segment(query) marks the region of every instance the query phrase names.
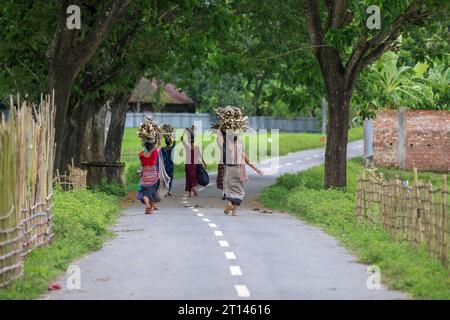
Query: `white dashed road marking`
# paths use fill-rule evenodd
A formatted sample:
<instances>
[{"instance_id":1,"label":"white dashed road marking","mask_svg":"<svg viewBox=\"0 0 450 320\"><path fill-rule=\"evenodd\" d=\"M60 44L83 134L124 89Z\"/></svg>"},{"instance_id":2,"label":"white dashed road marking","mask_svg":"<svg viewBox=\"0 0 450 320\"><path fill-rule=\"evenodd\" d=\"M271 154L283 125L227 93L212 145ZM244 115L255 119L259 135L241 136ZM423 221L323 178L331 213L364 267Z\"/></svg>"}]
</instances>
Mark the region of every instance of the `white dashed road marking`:
<instances>
[{"instance_id":1,"label":"white dashed road marking","mask_svg":"<svg viewBox=\"0 0 450 320\"><path fill-rule=\"evenodd\" d=\"M297 160L296 163L302 163L304 161L302 160Z\"/></svg>"},{"instance_id":2,"label":"white dashed road marking","mask_svg":"<svg viewBox=\"0 0 450 320\"><path fill-rule=\"evenodd\" d=\"M285 166L291 166L293 164L290 162L285 164L287 165Z\"/></svg>"},{"instance_id":3,"label":"white dashed road marking","mask_svg":"<svg viewBox=\"0 0 450 320\"><path fill-rule=\"evenodd\" d=\"M235 288L237 292L238 297L250 297L250 293L246 285L235 285Z\"/></svg>"},{"instance_id":4,"label":"white dashed road marking","mask_svg":"<svg viewBox=\"0 0 450 320\"><path fill-rule=\"evenodd\" d=\"M229 247L229 246L228 242L224 240L220 240L219 243L220 246L223 247Z\"/></svg>"},{"instance_id":5,"label":"white dashed road marking","mask_svg":"<svg viewBox=\"0 0 450 320\"><path fill-rule=\"evenodd\" d=\"M226 259L231 260L236 260L236 256L234 252L230 251L226 252L225 253Z\"/></svg>"},{"instance_id":6,"label":"white dashed road marking","mask_svg":"<svg viewBox=\"0 0 450 320\"><path fill-rule=\"evenodd\" d=\"M237 295L237 297L244 298L250 297L250 292L247 286L243 284L236 284L235 288ZM237 277L242 276L242 271L240 266L234 265L229 267L229 271L231 275ZM232 251L226 251L225 256L227 260L237 260L235 253ZM216 228L218 227L215 223L211 223L210 224L211 220L207 218L202 218L202 221L206 222L210 228ZM231 247L230 246L227 240L218 240L220 247L227 248ZM186 207L190 207L194 213L195 212L198 217L204 217L204 213L199 213L200 210L192 208L192 206L185 206ZM215 229L214 233L216 237L223 237L223 232ZM183 198L182 204L188 204L187 198ZM293 163L287 163L286 166L290 166ZM299 163L303 161L299 160L295 162ZM213 184L211 182L208 186ZM279 165L278 168L282 168Z\"/></svg>"},{"instance_id":7,"label":"white dashed road marking","mask_svg":"<svg viewBox=\"0 0 450 320\"><path fill-rule=\"evenodd\" d=\"M309 157L305 158L305 160L310 160L311 158L312 157Z\"/></svg>"},{"instance_id":8,"label":"white dashed road marking","mask_svg":"<svg viewBox=\"0 0 450 320\"><path fill-rule=\"evenodd\" d=\"M230 272L232 276L242 276L242 272L240 267L238 266L230 266Z\"/></svg>"}]
</instances>

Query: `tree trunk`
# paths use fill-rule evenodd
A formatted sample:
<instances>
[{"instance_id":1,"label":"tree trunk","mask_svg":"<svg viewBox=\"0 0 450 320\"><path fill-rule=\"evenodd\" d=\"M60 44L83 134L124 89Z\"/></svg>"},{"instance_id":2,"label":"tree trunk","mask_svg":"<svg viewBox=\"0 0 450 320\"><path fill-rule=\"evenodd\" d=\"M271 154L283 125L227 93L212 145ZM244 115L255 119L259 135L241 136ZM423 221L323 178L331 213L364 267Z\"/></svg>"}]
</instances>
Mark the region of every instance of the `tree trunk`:
<instances>
[{"instance_id":1,"label":"tree trunk","mask_svg":"<svg viewBox=\"0 0 450 320\"><path fill-rule=\"evenodd\" d=\"M350 101L353 89L354 78L347 81L345 77L345 71L341 63L338 51L333 48L328 48L317 52L317 56L327 91L328 105L327 138L325 157L325 165L324 188L342 188L346 187L346 174L347 146L348 138Z\"/></svg>"},{"instance_id":2,"label":"tree trunk","mask_svg":"<svg viewBox=\"0 0 450 320\"><path fill-rule=\"evenodd\" d=\"M83 143L83 161L101 163L105 162L105 122L107 111L107 106L103 102L101 105L91 106L89 120L85 133ZM88 166L87 184L90 186L95 186L100 184L103 182L104 178L103 168L96 166Z\"/></svg>"},{"instance_id":3,"label":"tree trunk","mask_svg":"<svg viewBox=\"0 0 450 320\"><path fill-rule=\"evenodd\" d=\"M349 124L349 107L350 101L348 97L350 95L344 90L340 91L328 92L329 108L329 116L327 126L327 139L325 155L325 164L324 187L329 188L333 187L338 188L346 187L346 174L347 148Z\"/></svg>"},{"instance_id":4,"label":"tree trunk","mask_svg":"<svg viewBox=\"0 0 450 320\"><path fill-rule=\"evenodd\" d=\"M105 157L109 163L119 163L121 158L121 151L122 143L125 127L126 115L128 107L128 95L124 94L119 94L112 99L110 103L111 113L111 120L105 144ZM117 183L122 185L124 184L123 175L123 167L119 166L120 167L106 167L106 176L108 183Z\"/></svg>"},{"instance_id":5,"label":"tree trunk","mask_svg":"<svg viewBox=\"0 0 450 320\"><path fill-rule=\"evenodd\" d=\"M104 104L103 99L98 99L91 102L86 102L75 107L68 111L66 123L66 127L64 131L64 140L63 138L64 151L60 157L60 172L63 172L67 170L67 166L73 162L76 167L81 167L81 162L91 157L91 151L89 145L97 143L90 141L96 137L90 137L91 129L88 129L88 124L92 126L92 120L101 109ZM89 134L85 133L89 130Z\"/></svg>"},{"instance_id":6,"label":"tree trunk","mask_svg":"<svg viewBox=\"0 0 450 320\"><path fill-rule=\"evenodd\" d=\"M49 73L49 91L54 92L55 106L56 104L55 128L55 144L56 146L54 164L55 171L58 170L62 172L66 171L68 163L60 160L63 155L64 141L64 133L66 125L67 114L71 90L75 76L74 72L66 65L55 62L53 66L50 62Z\"/></svg>"},{"instance_id":7,"label":"tree trunk","mask_svg":"<svg viewBox=\"0 0 450 320\"><path fill-rule=\"evenodd\" d=\"M264 80L262 79L256 79L254 93L254 98L253 96L252 102L255 108L255 115L258 116L262 116L263 114L262 109L261 111L261 106L260 102L263 91L264 84Z\"/></svg>"}]
</instances>

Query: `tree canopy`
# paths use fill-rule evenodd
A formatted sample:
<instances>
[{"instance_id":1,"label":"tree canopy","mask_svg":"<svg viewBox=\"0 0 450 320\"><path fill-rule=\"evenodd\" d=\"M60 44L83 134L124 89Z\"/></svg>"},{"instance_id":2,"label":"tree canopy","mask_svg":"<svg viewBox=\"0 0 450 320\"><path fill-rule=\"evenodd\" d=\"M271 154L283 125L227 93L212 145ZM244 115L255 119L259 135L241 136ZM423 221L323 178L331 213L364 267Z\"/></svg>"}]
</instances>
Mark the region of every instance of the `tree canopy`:
<instances>
[{"instance_id":1,"label":"tree canopy","mask_svg":"<svg viewBox=\"0 0 450 320\"><path fill-rule=\"evenodd\" d=\"M356 115L368 115L374 109L406 107L449 110L448 1L440 0L357 1L335 0L262 0L209 1L197 0L175 1L108 1L4 0L0 5L0 98L18 92L34 101L44 92L55 88L58 108L57 120L57 167L64 168L76 154L85 133L86 124L96 120L96 114L108 106L116 117L110 127L109 148L115 149L113 160L120 156L120 147L115 147L112 139L121 139L128 95L142 76L172 83L189 93L200 111L210 112L216 107L230 104L242 106L249 115L269 115L279 117L316 116L322 97L327 96L329 118L327 131L326 176L325 186L345 187L345 158L348 127ZM66 26L68 4L80 6L82 26L81 30L69 30ZM368 22L376 11L367 10L375 5L380 9L380 28L370 28ZM102 140L93 135L92 140Z\"/></svg>"}]
</instances>

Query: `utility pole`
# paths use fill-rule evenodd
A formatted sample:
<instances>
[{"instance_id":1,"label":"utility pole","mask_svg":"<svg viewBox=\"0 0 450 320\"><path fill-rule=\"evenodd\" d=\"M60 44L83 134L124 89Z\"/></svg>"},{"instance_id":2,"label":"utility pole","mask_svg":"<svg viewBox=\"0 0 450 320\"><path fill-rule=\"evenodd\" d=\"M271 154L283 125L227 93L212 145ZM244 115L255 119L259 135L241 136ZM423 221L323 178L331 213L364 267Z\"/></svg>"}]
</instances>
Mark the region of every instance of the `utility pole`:
<instances>
[{"instance_id":1,"label":"utility pole","mask_svg":"<svg viewBox=\"0 0 450 320\"><path fill-rule=\"evenodd\" d=\"M327 103L326 98L327 97L323 96L322 101L322 133L325 134L326 134L327 116Z\"/></svg>"},{"instance_id":2,"label":"utility pole","mask_svg":"<svg viewBox=\"0 0 450 320\"><path fill-rule=\"evenodd\" d=\"M373 163L373 158L374 154L373 147L373 120L371 119L365 119L363 124L364 128L364 161L365 167L371 167Z\"/></svg>"}]
</instances>

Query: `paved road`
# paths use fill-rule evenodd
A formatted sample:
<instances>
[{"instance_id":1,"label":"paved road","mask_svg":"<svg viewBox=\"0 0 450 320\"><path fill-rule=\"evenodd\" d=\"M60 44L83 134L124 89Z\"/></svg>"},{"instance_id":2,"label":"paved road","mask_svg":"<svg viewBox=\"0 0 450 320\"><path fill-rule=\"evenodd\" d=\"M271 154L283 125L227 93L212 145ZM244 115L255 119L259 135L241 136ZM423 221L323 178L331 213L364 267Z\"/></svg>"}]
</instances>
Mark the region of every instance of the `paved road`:
<instances>
[{"instance_id":1,"label":"paved road","mask_svg":"<svg viewBox=\"0 0 450 320\"><path fill-rule=\"evenodd\" d=\"M301 170L323 163L323 149L295 153L280 159L279 167L266 171L267 175L260 177L250 174L251 181L248 186L248 196L239 217L225 216L222 210L223 204L214 185L203 189L198 198L186 198L182 197L183 181L178 181L174 184L176 196L160 205L161 209L157 214L147 216L143 214L143 207L137 204L126 210L114 228L117 235L100 250L75 263L81 270L82 290L68 290L65 286L65 276L58 280L64 289L47 295L42 299L405 299L405 294L384 289L370 291L365 284L367 279L366 266L361 264L331 237L318 228L311 226L285 213L269 213L256 210L256 197L263 187L272 184L278 174ZM348 157L353 157L362 154L362 142L349 143Z\"/></svg>"}]
</instances>

